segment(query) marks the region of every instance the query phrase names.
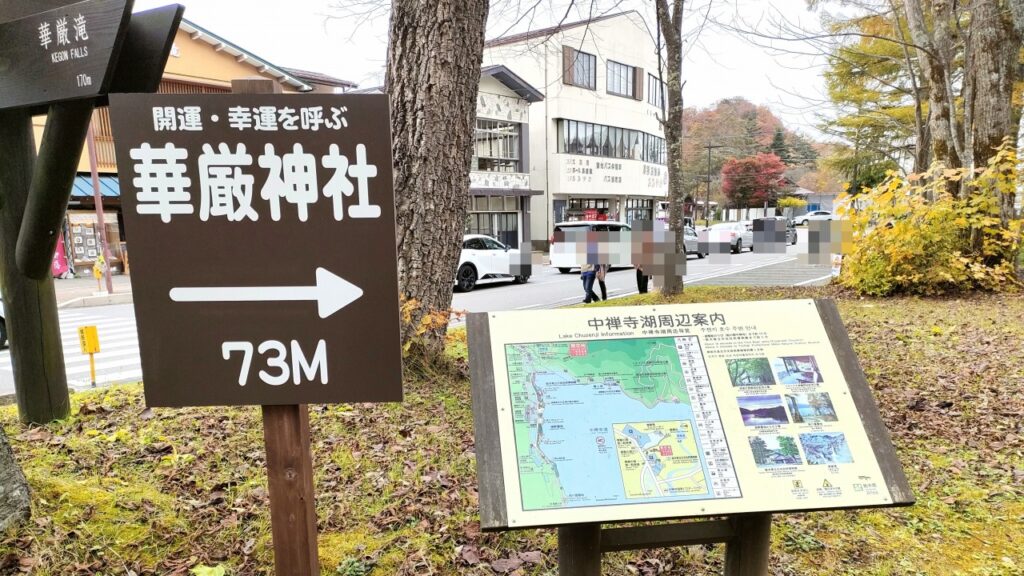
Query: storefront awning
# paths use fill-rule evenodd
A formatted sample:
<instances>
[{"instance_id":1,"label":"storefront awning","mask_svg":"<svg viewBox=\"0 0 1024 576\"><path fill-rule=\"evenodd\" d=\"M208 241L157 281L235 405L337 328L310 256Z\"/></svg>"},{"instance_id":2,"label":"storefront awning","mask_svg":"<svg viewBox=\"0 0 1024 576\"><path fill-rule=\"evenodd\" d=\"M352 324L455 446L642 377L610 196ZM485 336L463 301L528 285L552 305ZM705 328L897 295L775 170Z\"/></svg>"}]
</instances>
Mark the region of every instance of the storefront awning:
<instances>
[{"instance_id":1,"label":"storefront awning","mask_svg":"<svg viewBox=\"0 0 1024 576\"><path fill-rule=\"evenodd\" d=\"M525 189L506 189L496 188L476 189L470 188L470 195L477 196L531 196L542 195L544 191Z\"/></svg>"},{"instance_id":2,"label":"storefront awning","mask_svg":"<svg viewBox=\"0 0 1024 576\"><path fill-rule=\"evenodd\" d=\"M71 197L76 198L92 198L94 194L93 183L90 175L77 175L74 181ZM99 178L101 196L105 198L119 198L120 194L118 179L116 175L100 175Z\"/></svg>"}]
</instances>

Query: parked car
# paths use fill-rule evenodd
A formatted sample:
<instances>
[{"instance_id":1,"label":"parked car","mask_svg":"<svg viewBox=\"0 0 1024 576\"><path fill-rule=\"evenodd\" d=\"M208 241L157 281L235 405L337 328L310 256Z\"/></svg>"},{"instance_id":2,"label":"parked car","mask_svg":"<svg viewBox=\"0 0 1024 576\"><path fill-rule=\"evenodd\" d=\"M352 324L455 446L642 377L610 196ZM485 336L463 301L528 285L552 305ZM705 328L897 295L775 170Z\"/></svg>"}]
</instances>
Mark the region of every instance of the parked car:
<instances>
[{"instance_id":1,"label":"parked car","mask_svg":"<svg viewBox=\"0 0 1024 576\"><path fill-rule=\"evenodd\" d=\"M817 210L797 217L796 222L800 225L807 225L808 221L821 220L833 220L834 216L831 211L823 210Z\"/></svg>"},{"instance_id":2,"label":"parked car","mask_svg":"<svg viewBox=\"0 0 1024 576\"><path fill-rule=\"evenodd\" d=\"M6 347L8 343L7 340L6 317L5 309L3 300L0 298L0 348Z\"/></svg>"},{"instance_id":3,"label":"parked car","mask_svg":"<svg viewBox=\"0 0 1024 576\"><path fill-rule=\"evenodd\" d=\"M684 226L684 245L686 254L696 254L699 258L703 258L708 254L706 245L702 251L697 232L690 226Z\"/></svg>"},{"instance_id":4,"label":"parked car","mask_svg":"<svg viewBox=\"0 0 1024 576\"><path fill-rule=\"evenodd\" d=\"M513 263L518 260L520 251L509 247L493 238L483 235L472 234L464 236L459 265L456 276L455 285L456 289L463 292L468 292L473 290L477 284L501 281L512 281L518 284L527 283L529 275L515 275L511 273Z\"/></svg>"},{"instance_id":5,"label":"parked car","mask_svg":"<svg viewBox=\"0 0 1024 576\"><path fill-rule=\"evenodd\" d=\"M773 221L778 223L772 226L776 229L780 228L779 224L785 223L785 241L787 244L794 245L797 243L797 232L794 221L779 217L766 217L757 219L753 222L761 221L766 223L762 229L766 230L770 227L766 222ZM755 224L755 229L758 227Z\"/></svg>"},{"instance_id":6,"label":"parked car","mask_svg":"<svg viewBox=\"0 0 1024 576\"><path fill-rule=\"evenodd\" d=\"M712 225L708 230L708 242L715 243L723 245L728 244L732 252L738 254L745 248L753 249L753 236L752 223L748 221L746 222L728 222Z\"/></svg>"},{"instance_id":7,"label":"parked car","mask_svg":"<svg viewBox=\"0 0 1024 576\"><path fill-rule=\"evenodd\" d=\"M565 275L580 267L581 261L575 243L567 241L566 234L570 235L591 232L628 232L632 229L627 223L615 221L573 221L557 223L554 227L554 232L550 239L550 253L551 265ZM611 267L631 265L631 247L628 242L623 242L607 247L611 250L610 261Z\"/></svg>"}]
</instances>

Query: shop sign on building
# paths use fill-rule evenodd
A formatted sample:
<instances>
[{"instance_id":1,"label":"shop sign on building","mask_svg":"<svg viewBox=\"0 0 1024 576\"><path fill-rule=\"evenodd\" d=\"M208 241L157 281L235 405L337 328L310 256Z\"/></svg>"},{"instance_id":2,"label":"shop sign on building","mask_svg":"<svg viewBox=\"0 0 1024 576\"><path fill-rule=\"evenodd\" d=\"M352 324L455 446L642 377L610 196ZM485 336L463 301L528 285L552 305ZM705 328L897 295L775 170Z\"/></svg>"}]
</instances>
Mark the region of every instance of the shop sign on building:
<instances>
[{"instance_id":1,"label":"shop sign on building","mask_svg":"<svg viewBox=\"0 0 1024 576\"><path fill-rule=\"evenodd\" d=\"M635 160L618 159L561 154L555 157L559 182L559 193L571 195L643 196L664 196L667 192L667 171L664 166Z\"/></svg>"},{"instance_id":2,"label":"shop sign on building","mask_svg":"<svg viewBox=\"0 0 1024 576\"><path fill-rule=\"evenodd\" d=\"M153 406L300 404L400 400L402 395L394 208L388 103L384 95L283 95L279 94L147 95L112 95L111 104L127 235L132 245L133 282L147 404Z\"/></svg>"}]
</instances>

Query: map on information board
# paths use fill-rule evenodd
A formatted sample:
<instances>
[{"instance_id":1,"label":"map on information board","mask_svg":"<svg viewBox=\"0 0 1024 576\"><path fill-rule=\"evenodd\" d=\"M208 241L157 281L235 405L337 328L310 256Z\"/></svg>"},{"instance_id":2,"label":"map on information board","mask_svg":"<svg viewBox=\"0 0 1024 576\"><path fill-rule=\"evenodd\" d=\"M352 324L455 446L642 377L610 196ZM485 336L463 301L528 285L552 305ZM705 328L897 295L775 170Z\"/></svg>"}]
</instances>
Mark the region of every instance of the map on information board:
<instances>
[{"instance_id":1,"label":"map on information board","mask_svg":"<svg viewBox=\"0 0 1024 576\"><path fill-rule=\"evenodd\" d=\"M883 471L880 461L895 461L888 439L876 431L871 439L864 422L881 422L864 382L847 378L853 367L841 365L814 301L795 301L494 313L469 318L471 352L488 356L472 364L474 387L487 383L474 398L480 478L501 478L501 485L481 484L482 524L488 529L756 512L900 505L913 501L900 469ZM487 343L479 344L475 332L485 324Z\"/></svg>"},{"instance_id":2,"label":"map on information board","mask_svg":"<svg viewBox=\"0 0 1024 576\"><path fill-rule=\"evenodd\" d=\"M706 374L685 376L680 356L697 342L670 338L638 338L569 343L506 344L511 405L513 410L517 460L524 510L730 497L739 496L727 449L722 445L717 454L700 448L713 439L724 439L720 421L708 409L714 401L702 395L697 382L707 380ZM696 411L692 398L699 400Z\"/></svg>"}]
</instances>

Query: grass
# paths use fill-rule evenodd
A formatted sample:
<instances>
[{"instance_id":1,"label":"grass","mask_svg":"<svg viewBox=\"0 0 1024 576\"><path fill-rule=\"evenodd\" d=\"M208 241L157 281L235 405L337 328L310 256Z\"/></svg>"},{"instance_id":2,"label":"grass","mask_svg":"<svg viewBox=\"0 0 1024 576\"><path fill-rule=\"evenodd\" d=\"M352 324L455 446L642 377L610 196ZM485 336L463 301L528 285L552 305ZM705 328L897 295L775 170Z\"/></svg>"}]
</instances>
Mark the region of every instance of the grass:
<instances>
[{"instance_id":1,"label":"grass","mask_svg":"<svg viewBox=\"0 0 1024 576\"><path fill-rule=\"evenodd\" d=\"M706 287L689 289L675 300L685 302L834 295L919 502L911 508L777 516L773 527L772 573L780 575L1024 575L1024 500L1021 485L1024 475L1024 402L1020 393L1024 378L1024 298L1017 296L977 296L961 299L860 299L823 289L747 289ZM19 425L14 407L0 408L0 418L33 489L33 520L0 539L0 573L65 574L184 574L201 567L220 567L230 576L273 573L259 409L145 409L139 386L124 386L73 395L73 417L41 429ZM479 525L468 379L458 370L408 375L404 404L311 406L322 574L351 576L409 574L494 574L502 560L516 559L519 575L556 574L556 539L551 529L482 535ZM604 574L711 574L721 570L721 547L694 547L606 555ZM447 353L456 365L466 359L465 332L452 332ZM615 303L663 303L657 293Z\"/></svg>"}]
</instances>

